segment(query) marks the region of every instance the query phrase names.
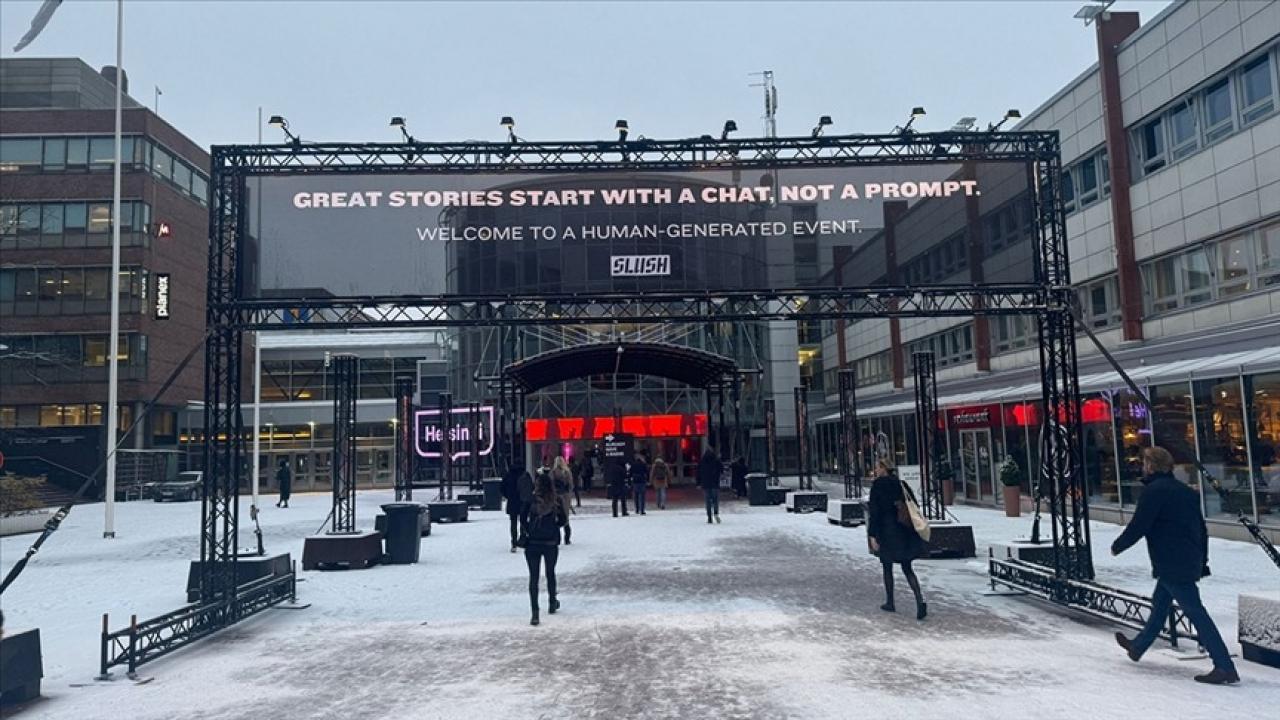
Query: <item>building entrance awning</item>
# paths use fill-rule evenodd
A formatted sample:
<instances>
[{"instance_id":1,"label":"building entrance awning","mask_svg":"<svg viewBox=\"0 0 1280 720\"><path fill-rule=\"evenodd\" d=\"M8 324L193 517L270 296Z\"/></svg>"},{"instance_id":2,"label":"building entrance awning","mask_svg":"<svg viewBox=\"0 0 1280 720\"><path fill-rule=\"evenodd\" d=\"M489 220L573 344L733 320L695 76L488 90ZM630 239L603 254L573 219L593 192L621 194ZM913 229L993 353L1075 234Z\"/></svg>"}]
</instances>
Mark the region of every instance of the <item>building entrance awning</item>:
<instances>
[{"instance_id":1,"label":"building entrance awning","mask_svg":"<svg viewBox=\"0 0 1280 720\"><path fill-rule=\"evenodd\" d=\"M558 383L578 378L619 373L662 377L700 388L709 387L734 374L737 365L730 358L702 350L668 343L610 342L579 345L545 352L509 365L503 371L503 376L512 380L525 392L533 392Z\"/></svg>"}]
</instances>

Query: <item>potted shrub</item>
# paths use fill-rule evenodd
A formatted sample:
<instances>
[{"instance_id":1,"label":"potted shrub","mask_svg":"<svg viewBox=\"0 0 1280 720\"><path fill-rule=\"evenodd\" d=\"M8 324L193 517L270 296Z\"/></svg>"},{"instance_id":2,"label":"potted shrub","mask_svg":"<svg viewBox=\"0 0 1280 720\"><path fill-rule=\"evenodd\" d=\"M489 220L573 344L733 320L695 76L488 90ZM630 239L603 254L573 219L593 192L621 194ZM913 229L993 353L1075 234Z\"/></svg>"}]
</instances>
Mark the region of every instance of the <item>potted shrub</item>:
<instances>
[{"instance_id":1,"label":"potted shrub","mask_svg":"<svg viewBox=\"0 0 1280 720\"><path fill-rule=\"evenodd\" d=\"M1003 487L1003 500L1006 517L1020 517L1021 501L1021 487L1024 479L1024 475L1019 465L1011 456L1007 456L1000 467L999 478Z\"/></svg>"},{"instance_id":2,"label":"potted shrub","mask_svg":"<svg viewBox=\"0 0 1280 720\"><path fill-rule=\"evenodd\" d=\"M949 506L954 505L955 498L954 475L951 464L947 458L940 458L937 462L935 469L937 480L941 485L942 489L944 506Z\"/></svg>"}]
</instances>

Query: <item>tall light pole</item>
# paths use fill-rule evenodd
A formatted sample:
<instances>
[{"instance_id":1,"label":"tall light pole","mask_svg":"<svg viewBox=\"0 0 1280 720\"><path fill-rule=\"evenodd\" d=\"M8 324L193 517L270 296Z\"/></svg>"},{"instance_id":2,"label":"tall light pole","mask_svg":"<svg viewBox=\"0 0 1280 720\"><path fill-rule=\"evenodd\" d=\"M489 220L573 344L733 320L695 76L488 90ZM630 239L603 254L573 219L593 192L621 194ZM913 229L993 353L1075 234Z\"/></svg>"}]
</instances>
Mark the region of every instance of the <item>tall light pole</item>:
<instances>
[{"instance_id":1,"label":"tall light pole","mask_svg":"<svg viewBox=\"0 0 1280 720\"><path fill-rule=\"evenodd\" d=\"M121 243L120 232L121 203L122 141L122 86L124 73L122 65L123 21L123 0L117 0L114 137L113 205L111 219L112 229L110 323L108 353L108 384L105 499L104 526L104 538L114 538L114 509L117 466L115 452L118 441L118 370L120 266Z\"/></svg>"}]
</instances>

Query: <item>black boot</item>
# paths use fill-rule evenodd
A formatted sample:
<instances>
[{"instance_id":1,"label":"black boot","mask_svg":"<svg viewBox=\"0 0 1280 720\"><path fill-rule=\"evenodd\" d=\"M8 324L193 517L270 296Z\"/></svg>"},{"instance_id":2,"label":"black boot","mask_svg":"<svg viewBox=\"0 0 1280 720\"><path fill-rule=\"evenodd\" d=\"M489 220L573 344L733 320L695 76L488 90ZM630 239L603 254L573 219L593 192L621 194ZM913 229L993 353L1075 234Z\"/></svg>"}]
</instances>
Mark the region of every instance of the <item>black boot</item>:
<instances>
[{"instance_id":1,"label":"black boot","mask_svg":"<svg viewBox=\"0 0 1280 720\"><path fill-rule=\"evenodd\" d=\"M890 599L880 606L880 609L887 612L896 612L896 610L893 601Z\"/></svg>"},{"instance_id":2,"label":"black boot","mask_svg":"<svg viewBox=\"0 0 1280 720\"><path fill-rule=\"evenodd\" d=\"M1234 670L1226 670L1215 668L1209 673L1195 676L1194 679L1199 683L1218 685L1239 683L1240 679L1238 673Z\"/></svg>"},{"instance_id":3,"label":"black boot","mask_svg":"<svg viewBox=\"0 0 1280 720\"><path fill-rule=\"evenodd\" d=\"M538 626L540 623L539 614L539 610L536 606L532 609L532 613L530 623L531 626Z\"/></svg>"},{"instance_id":4,"label":"black boot","mask_svg":"<svg viewBox=\"0 0 1280 720\"><path fill-rule=\"evenodd\" d=\"M924 620L927 615L927 605L925 602L918 600L917 603L917 620Z\"/></svg>"},{"instance_id":5,"label":"black boot","mask_svg":"<svg viewBox=\"0 0 1280 720\"><path fill-rule=\"evenodd\" d=\"M1141 656L1133 649L1132 641L1121 632L1115 632L1115 639L1117 644L1125 650L1128 658L1134 662L1138 662Z\"/></svg>"},{"instance_id":6,"label":"black boot","mask_svg":"<svg viewBox=\"0 0 1280 720\"><path fill-rule=\"evenodd\" d=\"M557 598L552 598L550 601L549 614L554 614L560 609L560 604Z\"/></svg>"}]
</instances>

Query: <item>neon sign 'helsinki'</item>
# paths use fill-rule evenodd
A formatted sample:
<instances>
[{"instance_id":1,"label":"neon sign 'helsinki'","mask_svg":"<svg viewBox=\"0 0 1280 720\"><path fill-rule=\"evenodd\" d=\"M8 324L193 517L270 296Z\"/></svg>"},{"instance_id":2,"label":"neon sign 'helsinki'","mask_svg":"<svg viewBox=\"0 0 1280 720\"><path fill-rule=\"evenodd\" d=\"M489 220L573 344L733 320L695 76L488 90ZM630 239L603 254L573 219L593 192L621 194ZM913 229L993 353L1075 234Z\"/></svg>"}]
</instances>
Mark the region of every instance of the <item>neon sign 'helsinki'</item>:
<instances>
[{"instance_id":1,"label":"neon sign 'helsinki'","mask_svg":"<svg viewBox=\"0 0 1280 720\"><path fill-rule=\"evenodd\" d=\"M418 455L425 458L441 458L440 443L442 438L439 421L440 409L435 409L415 411L415 449ZM465 457L470 457L476 444L471 437L470 407L451 409L450 438L456 449L451 455L451 461ZM488 456L494 450L494 406L479 406L481 417L478 426L478 441L484 445L479 451L480 456Z\"/></svg>"}]
</instances>

